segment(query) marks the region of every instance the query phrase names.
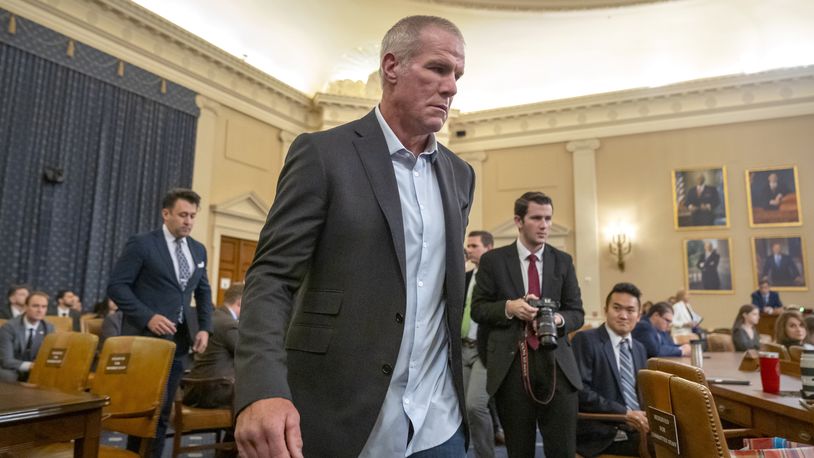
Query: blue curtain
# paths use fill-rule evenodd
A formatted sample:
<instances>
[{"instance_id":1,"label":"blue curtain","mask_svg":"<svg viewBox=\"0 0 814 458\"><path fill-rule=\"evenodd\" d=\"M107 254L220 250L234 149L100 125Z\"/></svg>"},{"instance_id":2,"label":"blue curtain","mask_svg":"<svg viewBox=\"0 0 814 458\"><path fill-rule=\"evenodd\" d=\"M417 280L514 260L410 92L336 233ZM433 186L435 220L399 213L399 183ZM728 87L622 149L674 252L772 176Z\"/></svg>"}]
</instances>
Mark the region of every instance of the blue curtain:
<instances>
[{"instance_id":1,"label":"blue curtain","mask_svg":"<svg viewBox=\"0 0 814 458\"><path fill-rule=\"evenodd\" d=\"M52 294L61 289L72 289L80 295L86 308L104 296L109 271L128 237L133 234L160 227L160 199L172 187L191 185L193 165L197 109L181 109L159 102L162 80L152 74L154 98L110 82L116 76L117 60L97 51L83 53L99 63L99 55L113 62L108 75L93 76L94 69L82 71L9 43L32 31L39 33L27 43L53 43L41 39L46 30L17 18L25 28L9 38L7 26L0 34L0 238L0 281L4 285L17 282L25 282ZM186 103L194 108L194 94L188 91ZM143 77L147 72L129 67L127 71ZM64 57L66 39L60 45Z\"/></svg>"}]
</instances>

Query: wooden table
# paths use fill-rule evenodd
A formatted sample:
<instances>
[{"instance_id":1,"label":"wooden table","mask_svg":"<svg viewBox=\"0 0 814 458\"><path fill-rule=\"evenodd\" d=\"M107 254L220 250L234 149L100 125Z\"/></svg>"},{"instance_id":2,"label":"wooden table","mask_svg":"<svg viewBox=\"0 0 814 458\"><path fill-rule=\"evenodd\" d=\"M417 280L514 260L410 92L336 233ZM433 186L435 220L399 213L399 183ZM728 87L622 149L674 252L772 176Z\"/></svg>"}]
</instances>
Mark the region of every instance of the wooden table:
<instances>
[{"instance_id":1,"label":"wooden table","mask_svg":"<svg viewBox=\"0 0 814 458\"><path fill-rule=\"evenodd\" d=\"M74 440L74 457L96 457L98 453L102 407L109 403L108 398L85 393L72 394L41 388L0 382L0 456L7 453L14 457L30 447L56 442L63 442Z\"/></svg>"},{"instance_id":2,"label":"wooden table","mask_svg":"<svg viewBox=\"0 0 814 458\"><path fill-rule=\"evenodd\" d=\"M763 393L759 371L744 372L737 369L743 356L743 352L721 353L708 352L703 362L703 368L708 380L719 378L746 380L750 381L751 385L723 385L710 383L710 389L715 399L720 418L740 426L756 429L761 435L782 437L794 441L814 444L814 414L800 404L801 397L799 392L802 386L800 378L781 374L781 394ZM681 362L690 363L689 358L680 358Z\"/></svg>"}]
</instances>

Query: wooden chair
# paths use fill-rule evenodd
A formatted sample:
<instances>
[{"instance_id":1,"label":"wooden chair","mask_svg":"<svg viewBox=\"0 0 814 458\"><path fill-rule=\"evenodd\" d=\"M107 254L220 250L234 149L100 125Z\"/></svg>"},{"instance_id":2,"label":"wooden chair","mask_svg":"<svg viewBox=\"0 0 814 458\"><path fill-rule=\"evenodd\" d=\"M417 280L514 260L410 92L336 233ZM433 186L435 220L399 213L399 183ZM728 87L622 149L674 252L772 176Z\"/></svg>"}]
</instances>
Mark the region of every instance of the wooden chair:
<instances>
[{"instance_id":1,"label":"wooden chair","mask_svg":"<svg viewBox=\"0 0 814 458\"><path fill-rule=\"evenodd\" d=\"M200 408L187 406L182 403L183 395L179 389L174 401L172 422L174 430L172 456L174 458L183 453L195 452L207 449L234 450L237 445L233 442L223 442L225 434L223 432L233 430L233 408ZM213 432L217 435L215 443L209 444L181 446L182 435L191 432ZM184 377L181 382L181 387L197 385L226 384L234 384L233 380L225 377L215 378L199 378Z\"/></svg>"},{"instance_id":2,"label":"wooden chair","mask_svg":"<svg viewBox=\"0 0 814 458\"><path fill-rule=\"evenodd\" d=\"M678 345L682 345L690 343L691 340L698 340L699 336L693 332L689 334L677 335L673 336L673 341Z\"/></svg>"},{"instance_id":3,"label":"wooden chair","mask_svg":"<svg viewBox=\"0 0 814 458\"><path fill-rule=\"evenodd\" d=\"M8 320L6 319L0 319L0 327L4 325Z\"/></svg>"},{"instance_id":4,"label":"wooden chair","mask_svg":"<svg viewBox=\"0 0 814 458\"><path fill-rule=\"evenodd\" d=\"M804 348L805 347L794 345L796 346L790 346L788 349L790 360L798 363L799 365Z\"/></svg>"},{"instance_id":5,"label":"wooden chair","mask_svg":"<svg viewBox=\"0 0 814 458\"><path fill-rule=\"evenodd\" d=\"M150 444L155 437L160 410L175 349L175 345L172 341L156 338L133 336L110 337L105 341L91 389L92 394L109 397L110 403L102 412L102 428L142 438L139 455L120 448L101 445L99 449L99 457L120 457L147 456ZM55 444L36 449L26 456L39 457L66 457L73 456L73 446L69 444Z\"/></svg>"},{"instance_id":6,"label":"wooden chair","mask_svg":"<svg viewBox=\"0 0 814 458\"><path fill-rule=\"evenodd\" d=\"M781 373L787 375L795 377L801 377L801 370L799 361L787 360L781 360L779 361L780 365L780 369Z\"/></svg>"},{"instance_id":7,"label":"wooden chair","mask_svg":"<svg viewBox=\"0 0 814 458\"><path fill-rule=\"evenodd\" d=\"M582 327L569 333L568 336L568 341L570 342L577 333L585 330L593 328L593 326L589 323L585 323Z\"/></svg>"},{"instance_id":8,"label":"wooden chair","mask_svg":"<svg viewBox=\"0 0 814 458\"><path fill-rule=\"evenodd\" d=\"M712 330L711 333L720 334L725 334L732 335L732 328L720 327Z\"/></svg>"},{"instance_id":9,"label":"wooden chair","mask_svg":"<svg viewBox=\"0 0 814 458\"><path fill-rule=\"evenodd\" d=\"M56 332L69 332L73 331L73 319L70 317L61 317L59 316L45 315L44 320L50 323L54 326Z\"/></svg>"},{"instance_id":10,"label":"wooden chair","mask_svg":"<svg viewBox=\"0 0 814 458\"><path fill-rule=\"evenodd\" d=\"M98 337L94 335L71 332L57 332L46 335L32 367L28 382L37 386L53 388L67 392L80 392L85 390L90 369L98 343Z\"/></svg>"},{"instance_id":11,"label":"wooden chair","mask_svg":"<svg viewBox=\"0 0 814 458\"><path fill-rule=\"evenodd\" d=\"M783 345L778 343L772 342L761 342L761 351L774 352L778 353L781 360L790 360L789 350Z\"/></svg>"},{"instance_id":12,"label":"wooden chair","mask_svg":"<svg viewBox=\"0 0 814 458\"><path fill-rule=\"evenodd\" d=\"M83 319L80 321L82 333L89 333L101 337L102 331L103 318L91 318L87 319Z\"/></svg>"},{"instance_id":13,"label":"wooden chair","mask_svg":"<svg viewBox=\"0 0 814 458\"><path fill-rule=\"evenodd\" d=\"M714 333L710 333L707 337L708 346L706 351L713 352L731 352L735 351L733 340L731 334Z\"/></svg>"}]
</instances>

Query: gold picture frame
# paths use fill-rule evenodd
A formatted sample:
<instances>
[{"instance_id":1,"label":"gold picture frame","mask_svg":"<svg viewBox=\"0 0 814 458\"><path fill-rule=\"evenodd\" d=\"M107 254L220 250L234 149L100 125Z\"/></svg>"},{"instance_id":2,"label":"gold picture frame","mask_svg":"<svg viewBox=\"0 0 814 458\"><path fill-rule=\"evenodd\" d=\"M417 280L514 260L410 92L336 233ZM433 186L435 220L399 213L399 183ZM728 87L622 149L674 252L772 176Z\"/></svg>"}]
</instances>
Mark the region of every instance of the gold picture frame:
<instances>
[{"instance_id":1,"label":"gold picture frame","mask_svg":"<svg viewBox=\"0 0 814 458\"><path fill-rule=\"evenodd\" d=\"M773 291L808 291L807 274L807 267L805 263L806 248L803 237L799 235L776 235L765 237L751 237L753 281L756 289L761 280L765 278L770 282ZM780 256L773 261L773 254L776 250ZM776 244L780 248L775 248Z\"/></svg>"},{"instance_id":2,"label":"gold picture frame","mask_svg":"<svg viewBox=\"0 0 814 458\"><path fill-rule=\"evenodd\" d=\"M697 230L724 229L730 227L727 177L725 166L673 169L671 173L674 225L677 230Z\"/></svg>"},{"instance_id":3,"label":"gold picture frame","mask_svg":"<svg viewBox=\"0 0 814 458\"><path fill-rule=\"evenodd\" d=\"M734 277L732 270L734 265L732 258L731 239L727 237L707 237L705 238L692 238L684 239L682 244L683 258L684 286L686 290L696 294L735 294Z\"/></svg>"},{"instance_id":4,"label":"gold picture frame","mask_svg":"<svg viewBox=\"0 0 814 458\"><path fill-rule=\"evenodd\" d=\"M745 173L746 190L750 227L789 227L802 225L802 216L798 173L797 166L777 166L770 167L747 169Z\"/></svg>"}]
</instances>

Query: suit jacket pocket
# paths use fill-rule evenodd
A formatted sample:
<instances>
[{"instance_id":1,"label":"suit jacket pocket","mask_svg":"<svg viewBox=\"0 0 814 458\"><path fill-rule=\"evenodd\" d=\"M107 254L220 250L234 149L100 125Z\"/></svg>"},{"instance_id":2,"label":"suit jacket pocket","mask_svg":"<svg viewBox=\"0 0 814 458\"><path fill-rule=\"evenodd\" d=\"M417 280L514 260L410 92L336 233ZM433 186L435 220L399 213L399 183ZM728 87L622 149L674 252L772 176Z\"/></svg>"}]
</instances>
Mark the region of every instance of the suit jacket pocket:
<instances>
[{"instance_id":1,"label":"suit jacket pocket","mask_svg":"<svg viewBox=\"0 0 814 458\"><path fill-rule=\"evenodd\" d=\"M329 327L294 324L288 330L286 341L286 350L297 350L312 353L323 354L327 352L334 329Z\"/></svg>"},{"instance_id":2,"label":"suit jacket pocket","mask_svg":"<svg viewBox=\"0 0 814 458\"><path fill-rule=\"evenodd\" d=\"M303 312L328 315L338 315L341 308L343 292L341 291L313 290L308 290L303 296L301 309Z\"/></svg>"}]
</instances>

